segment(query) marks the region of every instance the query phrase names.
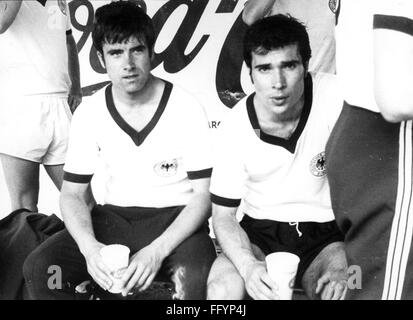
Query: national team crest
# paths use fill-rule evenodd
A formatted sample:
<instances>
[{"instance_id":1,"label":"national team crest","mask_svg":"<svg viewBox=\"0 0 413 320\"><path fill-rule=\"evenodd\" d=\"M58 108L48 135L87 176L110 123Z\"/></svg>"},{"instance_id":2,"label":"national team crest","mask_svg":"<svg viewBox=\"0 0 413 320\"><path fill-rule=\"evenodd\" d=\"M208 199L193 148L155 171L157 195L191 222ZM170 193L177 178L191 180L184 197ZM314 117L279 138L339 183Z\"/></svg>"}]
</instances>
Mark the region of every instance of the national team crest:
<instances>
[{"instance_id":1,"label":"national team crest","mask_svg":"<svg viewBox=\"0 0 413 320\"><path fill-rule=\"evenodd\" d=\"M178 163L177 159L173 159L168 161L163 161L159 163L154 166L154 170L159 176L164 177L170 177L176 174L177 172L178 167Z\"/></svg>"},{"instance_id":2,"label":"national team crest","mask_svg":"<svg viewBox=\"0 0 413 320\"><path fill-rule=\"evenodd\" d=\"M67 8L66 4L66 0L58 0L58 5L61 11L64 15L67 15L67 12L66 8Z\"/></svg>"},{"instance_id":3,"label":"national team crest","mask_svg":"<svg viewBox=\"0 0 413 320\"><path fill-rule=\"evenodd\" d=\"M317 177L321 177L325 175L326 175L326 167L325 152L323 151L315 156L311 161L310 166L310 170L313 175Z\"/></svg>"},{"instance_id":4,"label":"national team crest","mask_svg":"<svg viewBox=\"0 0 413 320\"><path fill-rule=\"evenodd\" d=\"M340 0L329 0L329 7L331 11L335 14L336 14L339 8L340 4Z\"/></svg>"}]
</instances>

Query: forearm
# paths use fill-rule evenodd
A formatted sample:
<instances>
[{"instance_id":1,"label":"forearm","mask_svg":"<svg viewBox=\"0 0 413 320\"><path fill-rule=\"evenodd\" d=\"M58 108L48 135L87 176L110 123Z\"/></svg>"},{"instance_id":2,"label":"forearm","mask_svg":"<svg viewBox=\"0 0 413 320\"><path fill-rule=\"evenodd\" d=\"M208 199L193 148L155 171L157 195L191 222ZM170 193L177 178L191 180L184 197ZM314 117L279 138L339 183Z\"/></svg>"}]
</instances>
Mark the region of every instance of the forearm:
<instances>
[{"instance_id":1,"label":"forearm","mask_svg":"<svg viewBox=\"0 0 413 320\"><path fill-rule=\"evenodd\" d=\"M21 0L14 0L10 1L0 1L0 34L4 33L10 26L13 22L17 14L20 9L22 2Z\"/></svg>"},{"instance_id":2,"label":"forearm","mask_svg":"<svg viewBox=\"0 0 413 320\"><path fill-rule=\"evenodd\" d=\"M67 42L68 64L68 71L71 82L71 92L74 93L81 94L80 70L79 64L78 53L76 43L73 37L73 35L68 35L67 38Z\"/></svg>"},{"instance_id":3,"label":"forearm","mask_svg":"<svg viewBox=\"0 0 413 320\"><path fill-rule=\"evenodd\" d=\"M98 243L95 237L92 224L91 213L86 200L76 195L68 194L61 194L60 205L63 218L66 227L73 238L78 245L82 254L85 255Z\"/></svg>"},{"instance_id":4,"label":"forearm","mask_svg":"<svg viewBox=\"0 0 413 320\"><path fill-rule=\"evenodd\" d=\"M257 260L253 253L250 241L247 235L237 221L235 213L236 209L234 209L234 214L230 215L226 213L221 213L214 208L213 218L212 220L215 234L224 253L236 267L241 276L245 279L248 268L252 264L257 262Z\"/></svg>"},{"instance_id":5,"label":"forearm","mask_svg":"<svg viewBox=\"0 0 413 320\"><path fill-rule=\"evenodd\" d=\"M179 246L179 244L189 237L210 217L211 211L211 207L210 196L208 192L195 194L190 201L180 213L174 221L162 234L150 244L161 253L163 257L169 256L174 249Z\"/></svg>"},{"instance_id":6,"label":"forearm","mask_svg":"<svg viewBox=\"0 0 413 320\"><path fill-rule=\"evenodd\" d=\"M268 14L272 10L272 6L273 6L276 0L249 0L246 4L242 14L243 21L248 25L252 24L256 21L262 18Z\"/></svg>"}]
</instances>

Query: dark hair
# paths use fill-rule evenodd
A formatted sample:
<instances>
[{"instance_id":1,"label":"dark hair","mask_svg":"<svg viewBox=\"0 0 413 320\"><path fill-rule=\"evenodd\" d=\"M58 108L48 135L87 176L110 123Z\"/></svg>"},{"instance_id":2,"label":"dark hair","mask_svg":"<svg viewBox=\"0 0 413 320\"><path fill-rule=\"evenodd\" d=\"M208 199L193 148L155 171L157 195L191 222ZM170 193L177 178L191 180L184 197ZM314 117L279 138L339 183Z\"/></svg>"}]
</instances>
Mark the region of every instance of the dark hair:
<instances>
[{"instance_id":1,"label":"dark hair","mask_svg":"<svg viewBox=\"0 0 413 320\"><path fill-rule=\"evenodd\" d=\"M153 24L151 19L136 3L129 1L116 1L100 7L96 10L92 34L93 44L97 51L103 54L102 49L104 42L111 44L125 42L131 37L137 37L140 41L144 41L148 48L151 55L155 41L155 33Z\"/></svg>"},{"instance_id":2,"label":"dark hair","mask_svg":"<svg viewBox=\"0 0 413 320\"><path fill-rule=\"evenodd\" d=\"M244 47L243 51L245 64L251 69L252 53L254 52L258 54L265 54L269 51L294 44L298 44L298 49L304 65L306 66L311 56L311 51L308 34L304 25L294 18L289 16L279 14L277 15L270 16L257 21L248 28L244 36Z\"/></svg>"}]
</instances>

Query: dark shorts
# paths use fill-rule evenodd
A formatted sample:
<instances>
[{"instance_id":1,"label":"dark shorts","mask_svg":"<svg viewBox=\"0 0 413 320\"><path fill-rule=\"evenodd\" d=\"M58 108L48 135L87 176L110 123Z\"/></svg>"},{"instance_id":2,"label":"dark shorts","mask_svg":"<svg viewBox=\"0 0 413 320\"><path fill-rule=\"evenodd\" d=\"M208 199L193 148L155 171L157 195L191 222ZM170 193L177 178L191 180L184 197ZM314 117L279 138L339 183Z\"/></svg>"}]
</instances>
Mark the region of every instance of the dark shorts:
<instances>
[{"instance_id":1,"label":"dark shorts","mask_svg":"<svg viewBox=\"0 0 413 320\"><path fill-rule=\"evenodd\" d=\"M251 242L260 248L265 255L275 252L289 252L297 255L300 259L296 277L295 286L300 288L303 275L313 260L322 250L326 246L334 242L343 241L343 236L337 226L335 221L323 223L311 222L299 222L298 229L302 234L300 238L295 225L291 225L287 222L279 222L265 219L261 220L251 218L245 214L240 224L247 234Z\"/></svg>"}]
</instances>

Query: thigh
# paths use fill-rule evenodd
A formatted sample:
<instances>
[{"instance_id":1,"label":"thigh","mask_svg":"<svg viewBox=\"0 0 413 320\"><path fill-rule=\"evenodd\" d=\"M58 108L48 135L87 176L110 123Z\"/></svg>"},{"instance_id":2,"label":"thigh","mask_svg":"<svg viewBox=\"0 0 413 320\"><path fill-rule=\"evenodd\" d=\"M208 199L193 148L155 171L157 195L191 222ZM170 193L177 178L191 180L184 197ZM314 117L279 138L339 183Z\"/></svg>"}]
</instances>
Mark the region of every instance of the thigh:
<instances>
[{"instance_id":1,"label":"thigh","mask_svg":"<svg viewBox=\"0 0 413 320\"><path fill-rule=\"evenodd\" d=\"M34 162L11 156L4 154L0 154L3 170L7 185L14 191L24 190L27 189L38 188L39 182L39 163Z\"/></svg>"}]
</instances>

